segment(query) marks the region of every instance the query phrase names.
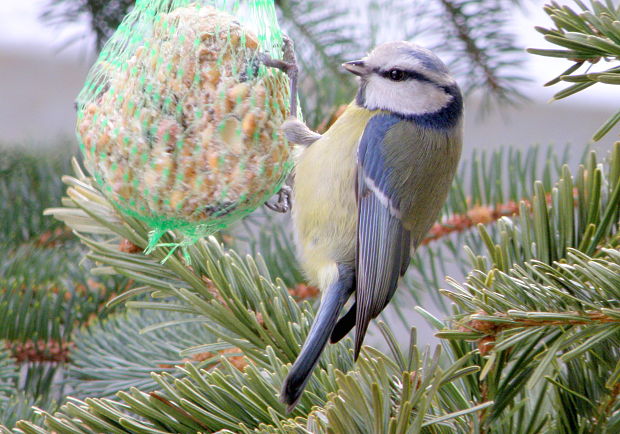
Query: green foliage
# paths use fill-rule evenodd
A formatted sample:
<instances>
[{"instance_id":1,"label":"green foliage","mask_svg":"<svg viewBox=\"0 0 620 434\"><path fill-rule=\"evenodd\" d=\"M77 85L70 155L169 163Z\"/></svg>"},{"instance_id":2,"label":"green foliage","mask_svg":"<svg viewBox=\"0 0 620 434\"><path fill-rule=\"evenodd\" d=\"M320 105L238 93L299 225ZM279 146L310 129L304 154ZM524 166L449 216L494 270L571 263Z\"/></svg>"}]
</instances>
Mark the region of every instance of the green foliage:
<instances>
[{"instance_id":1,"label":"green foliage","mask_svg":"<svg viewBox=\"0 0 620 434\"><path fill-rule=\"evenodd\" d=\"M54 376L55 371L40 365L29 367L35 374L30 376L25 382L22 390L16 391L20 383L19 367L11 353L7 348L9 341L0 340L0 433L10 432L6 427L13 427L17 421L24 419L35 421L39 421L33 408L34 405L46 408L54 408L55 404L49 394L50 389L49 382L41 382L42 377L51 372ZM38 388L35 386L44 386Z\"/></svg>"},{"instance_id":2,"label":"green foliage","mask_svg":"<svg viewBox=\"0 0 620 434\"><path fill-rule=\"evenodd\" d=\"M85 271L89 264L83 262L84 248L74 240L69 241L69 234L61 225L43 216L44 208L60 204L63 189L60 177L70 166L69 154L75 151L69 145L63 144L54 148L41 150L9 148L0 156L0 195L3 199L0 211L0 250L4 251L0 265L0 337L3 353L14 358L11 366L18 365L10 382L4 382L7 366L3 358L0 376L0 423L12 427L16 421L24 418L34 420L33 405L52 410L56 407L56 402L66 394L63 383L65 374L63 364L67 359L72 329L98 313L114 291L122 290L127 280L117 277L91 277Z\"/></svg>"},{"instance_id":3,"label":"green foliage","mask_svg":"<svg viewBox=\"0 0 620 434\"><path fill-rule=\"evenodd\" d=\"M562 6L557 3L553 2L545 7L545 11L552 20L556 27L552 29L536 27L539 32L544 35L546 40L561 47L563 49L527 49L530 53L546 56L567 59L574 63L567 70L546 84L548 86L561 82L574 83L554 95L554 99L561 99L586 89L597 83L620 85L620 65L612 66L597 72L590 70L593 65L602 62L606 64L610 62L618 62L620 58L620 29L618 25L620 18L620 7L611 0L600 1L592 0L589 7L582 0L574 0L581 12L576 12L568 6ZM620 111L609 119L593 136L593 140L599 140L611 130L620 120ZM584 65L587 71L577 73Z\"/></svg>"},{"instance_id":4,"label":"green foliage","mask_svg":"<svg viewBox=\"0 0 620 434\"><path fill-rule=\"evenodd\" d=\"M606 397L613 397L613 388L617 381L615 372L620 355L620 306L617 302L618 298L620 257L617 250L604 248L602 257L594 258L570 249L565 262L551 266L535 261L505 273L496 270L491 274L478 273L470 276L464 285L453 283L455 289L447 292L468 314L459 320L460 330L442 331L439 336L455 339L482 339L489 336L486 342L494 348L481 362L489 387L489 399L496 401L491 419L501 419L506 409L518 395L527 396L526 388L538 388L541 384L564 398L572 398L574 407L556 407L557 412L544 411L540 416L554 416L550 426L560 427L570 420L570 426L564 426L565 432L574 432L570 427L579 428L595 421L605 427L608 409L597 403L606 403ZM554 394L541 399L546 407L551 407Z\"/></svg>"},{"instance_id":5,"label":"green foliage","mask_svg":"<svg viewBox=\"0 0 620 434\"><path fill-rule=\"evenodd\" d=\"M460 405L467 404L467 400L457 401L446 399L460 378L471 374L475 369L462 367L464 360L445 371L439 367L439 351L421 353L412 344L406 357L399 353L403 366L372 348L363 353L356 370L346 375L332 369L326 374L341 387L337 395L332 396L324 409L317 409L311 413L308 421L301 417L287 420L283 405L276 398L277 389L286 373L271 347L267 348L266 355L271 366L266 370L251 364L242 372L223 359L219 368L210 372L199 370L191 363L179 368L184 378L176 380L169 374L151 374L162 392L145 393L135 389L117 394L122 403L107 399L91 398L81 401L72 398L54 415L44 413L47 427L57 432L121 432L139 430L166 432L187 432L225 430L242 432L329 432L325 419L337 426L347 426L351 416L350 408L342 405L341 397L349 395L355 411L360 411L361 419L353 421L361 432L379 432L375 428L389 427L391 433L397 428L418 432L420 427L429 432L452 432L455 426L467 427L468 423L464 417L489 405L463 409ZM21 422L17 426L26 433L37 431L33 423ZM433 397L440 403L440 407L429 407ZM445 412L445 408L459 409L450 413ZM300 411L295 409L294 415L299 415ZM393 400L398 405L392 408Z\"/></svg>"},{"instance_id":6,"label":"green foliage","mask_svg":"<svg viewBox=\"0 0 620 434\"><path fill-rule=\"evenodd\" d=\"M52 245L44 247L35 243L26 243L10 246L9 254L4 257L0 267L0 275L3 280L14 282L22 285L43 284L60 281L59 276L64 277L65 282L77 280L82 282L85 278L79 263L83 256L84 251L83 247L73 241L62 244L62 248Z\"/></svg>"},{"instance_id":7,"label":"green foliage","mask_svg":"<svg viewBox=\"0 0 620 434\"><path fill-rule=\"evenodd\" d=\"M214 336L234 347L239 348L245 356L261 367L270 362L265 353L265 347L272 347L280 360L290 363L294 360L298 347L309 328L312 318L312 308L307 304L299 306L290 295L284 282L278 278L272 281L269 270L260 256L242 258L232 250L226 252L215 239L203 240L188 249L192 265L188 267L176 251L163 264L159 262L171 253L168 247L159 248L150 256L120 252L118 248L119 236L111 235L104 239L88 234L102 232L97 228L104 227L142 248L146 247L148 229L139 221L128 218L121 219L113 207L93 185L90 179L79 173L79 179L65 177L65 181L72 185L68 192L73 208L54 209L49 212L81 232L79 237L91 249L88 258L102 265L96 271L100 274L123 274L142 286L118 297L113 304L135 295L154 291L154 301L130 301L128 307L175 311L193 316L185 321L202 321ZM351 365L350 357L342 346L332 346L321 366L325 368L330 363L344 370ZM327 391L310 385L309 389L317 395L306 394L299 408L309 407L325 397ZM198 352L212 351L211 345L207 344L197 348ZM168 300L173 296L174 302Z\"/></svg>"},{"instance_id":8,"label":"green foliage","mask_svg":"<svg viewBox=\"0 0 620 434\"><path fill-rule=\"evenodd\" d=\"M445 369L440 368L441 347L437 347L432 354L428 347L421 354L415 344L415 330L412 331L408 353L403 355L394 337L384 323L379 325L392 351L392 358L388 358L377 350L370 348L366 349L371 356L357 361L356 369L347 373L337 372L338 392L330 397L324 408L313 411L309 416L308 426L311 432L367 432L380 433L415 432L464 432L478 423L475 418L469 419L462 416L480 411L493 405L490 401L473 407L457 385L459 380L478 371L478 366L465 366L470 358L469 353Z\"/></svg>"},{"instance_id":9,"label":"green foliage","mask_svg":"<svg viewBox=\"0 0 620 434\"><path fill-rule=\"evenodd\" d=\"M5 405L5 404L13 390L18 377L17 371L17 367L9 352L5 347L4 342L0 340L0 404Z\"/></svg>"},{"instance_id":10,"label":"green foliage","mask_svg":"<svg viewBox=\"0 0 620 434\"><path fill-rule=\"evenodd\" d=\"M620 143L616 143L610 157L606 172L597 162L595 153L590 154L585 165L580 165L576 176L572 176L567 166L563 166L560 178L556 186L549 191L539 182L534 183L534 191L528 203L520 202L518 225L507 219L500 221L499 231L504 239L500 245L491 243L488 235L481 227L481 235L486 245L491 262L491 266L501 271L507 271L517 265L527 261L536 260L549 264L567 256L567 248L576 248L591 255L598 249L601 243L610 242L618 231L618 220L620 205ZM480 257L475 260L480 265ZM612 241L614 248L616 243Z\"/></svg>"},{"instance_id":11,"label":"green foliage","mask_svg":"<svg viewBox=\"0 0 620 434\"><path fill-rule=\"evenodd\" d=\"M476 361L482 368L479 380L486 391L485 397L495 402L488 420L489 426L499 430L506 424L506 413L511 414L536 394L539 409L530 414L528 429L539 426L555 432L575 432L589 425L596 427L595 432L615 432L618 422L612 415L620 409L617 398L618 364L620 357L620 306L618 299L620 284L619 226L620 194L620 143L616 143L605 171L591 154L574 179L565 166L557 185L548 193L541 184L537 184L529 206L522 202L520 216L515 220L504 219L498 223L498 236L494 240L482 225L478 228L487 250L486 256L470 254L474 267L463 284L449 279L455 290L442 291L460 306L454 329L441 331L438 336L449 339L476 340L481 354ZM514 421L520 428L515 432L522 432L524 421L520 418ZM462 343L452 343L459 348Z\"/></svg>"},{"instance_id":12,"label":"green foliage","mask_svg":"<svg viewBox=\"0 0 620 434\"><path fill-rule=\"evenodd\" d=\"M191 247L192 268L175 252L164 265L159 262L170 252L164 246L151 257L120 250L123 239L144 248L148 230L138 222L121 217L84 174L63 178L70 186L64 207L50 211L78 231L100 278L121 273L139 285L113 301L109 306L135 298L127 304L142 311L94 322L71 336L75 346L63 383L75 387L74 396L54 413L53 395L42 393L38 422L26 413L18 429L30 433L44 428L60 432L157 430L165 432L226 429L235 432L326 432L335 426L394 432L464 432L474 427L474 432L572 432L588 425L612 432L616 428L618 360L618 305L618 232L620 145L616 145L606 164L600 164L592 153L572 177L562 158L545 153L548 163L535 169L536 153L482 155L469 164L468 182L457 180L445 215L483 205L520 199L519 215L467 234L477 243L469 249L473 268L464 283L451 282L455 289L446 292L459 306L453 327L439 332L447 340L443 354L417 350L413 341L402 352L386 326L383 330L391 355L367 347L360 362L352 364L349 341L329 347L299 406L288 416L277 399L279 387L311 323L314 310L306 301L299 306L288 292L289 285L299 283L300 275L289 274L289 284L271 277L273 270L283 270L292 259L292 247L281 231L272 239L257 229L268 218L258 215L231 244L254 252L266 248L270 265L258 254L244 258L211 239ZM39 375L31 374L29 390L42 392L51 386L50 371L39 367ZM12 408L23 408L37 396L14 394ZM243 354L248 367L240 372L229 357ZM421 311L441 330L445 324ZM185 359L202 361L177 367ZM528 188L531 179L544 179ZM457 198L470 196L466 203Z\"/></svg>"},{"instance_id":13,"label":"green foliage","mask_svg":"<svg viewBox=\"0 0 620 434\"><path fill-rule=\"evenodd\" d=\"M64 365L68 357L72 332L75 326L85 322L98 313L114 291L122 290L125 280L121 278L93 278L88 276L84 268L79 265L85 250L75 243L67 243L61 248L43 248L28 244L24 244L10 252L0 265L0 338L10 349L10 354L18 358L20 367L18 378L13 384L13 390L7 392L6 401L0 405L0 424L12 427L17 420L24 419L33 420L34 414L32 406L53 410L66 393Z\"/></svg>"},{"instance_id":14,"label":"green foliage","mask_svg":"<svg viewBox=\"0 0 620 434\"><path fill-rule=\"evenodd\" d=\"M40 339L62 341L68 339L75 325L86 322L90 316L100 311L113 292L120 290L127 284L126 280L118 277L92 278L85 273L85 267L79 264L85 251L82 247L72 242L61 248L40 248L27 244L18 247L3 262L0 267L0 338L20 341Z\"/></svg>"},{"instance_id":15,"label":"green foliage","mask_svg":"<svg viewBox=\"0 0 620 434\"><path fill-rule=\"evenodd\" d=\"M147 230L137 221L121 218L81 171L76 178L65 177L71 207L50 211L81 232L79 236L90 249L88 257L99 264L98 274L122 273L141 286L116 299L113 304L150 292L154 298L128 302L128 307L176 312L186 316L163 325L201 322L213 336L184 354L212 352L234 346L250 365L242 373L224 358L207 372L189 363L173 372L152 373L152 382L139 383L139 370L153 370L151 360L144 364L144 353L158 354L130 334L119 340L119 334L98 330L89 337L84 336L83 355L95 344L112 354L123 345L135 344L127 360L139 361L132 366L89 357L82 371L101 374L76 378L87 381L86 392L94 392L99 384L107 384L106 394L120 386L140 385L110 398L73 399L53 415L41 411L48 429L66 433L79 427L87 431L113 425L117 429L155 429L165 432L200 430L323 432L334 426L353 426L392 430L403 426L415 432L422 428L431 432L463 432L475 423L476 431L519 432L554 429L567 431L594 421L606 429L614 426L613 409L616 404L610 392L617 361L617 333L597 323L597 315L617 316L612 301L617 294L617 251L613 248L618 230L619 188L620 144L603 167L592 154L573 178L565 165L555 172L560 181L553 183L551 166L543 166L549 192L542 182L527 190L525 179L537 173L536 169L521 170L524 186L513 185L507 198L521 197L519 217L501 219L494 233L481 229L481 249L487 249L487 256L470 254L474 267L464 286L453 282L458 290L447 292L461 308L456 320L466 329L444 330L439 335L450 339L445 357L418 352L412 342L403 356L387 328L383 328L392 356L366 348L363 360L353 365L350 356L350 341L329 347L299 406L288 416L277 399L278 389L312 319L312 307L295 303L281 280L271 281L270 271L260 256L242 258L231 250L225 250L213 239L199 243L188 251L194 265L189 268L176 252L163 265L159 261L168 255L167 247L157 250L152 257L118 251L122 237L141 247L146 246ZM582 404L552 412L554 399L568 399L577 393L607 404L585 410ZM476 163L473 167L495 168L493 176L486 174L485 179L502 178L501 157L490 157L494 165ZM480 202L503 199L499 183L494 190L479 188ZM600 365L596 376L583 368L595 357ZM118 373L127 383L105 373L111 366L120 366ZM544 321L533 333L522 321ZM589 377L595 381L576 387L574 379ZM23 422L18 426L26 432L34 432L34 424ZM492 336L495 349L482 346L486 336ZM569 322L579 320L593 322L586 327ZM509 159L515 168L524 162L520 158ZM478 351L463 339L478 341ZM556 327L561 320L569 321L564 329ZM570 283L569 292L557 284ZM607 304L593 310L603 299ZM224 399L232 395L236 404ZM596 287L598 299L590 293ZM408 389L405 384L420 384ZM442 329L442 322L432 319Z\"/></svg>"},{"instance_id":16,"label":"green foliage","mask_svg":"<svg viewBox=\"0 0 620 434\"><path fill-rule=\"evenodd\" d=\"M10 246L30 240L34 237L61 227L57 222L43 216L43 210L47 208L58 204L62 195L63 187L60 177L70 169L70 160L67 156L74 154L76 148L67 144L63 144L51 150L33 151L26 152L15 147L3 148L0 154L0 197L11 199L0 201L0 250L4 250L5 246Z\"/></svg>"},{"instance_id":17,"label":"green foliage","mask_svg":"<svg viewBox=\"0 0 620 434\"><path fill-rule=\"evenodd\" d=\"M34 406L38 407L51 409L55 408L55 402L51 401L44 395L35 396L21 392L13 393L4 401L0 401L0 433L4 434L12 432L6 427L13 427L19 420L28 420L41 423L42 418L36 414Z\"/></svg>"},{"instance_id":18,"label":"green foliage","mask_svg":"<svg viewBox=\"0 0 620 434\"><path fill-rule=\"evenodd\" d=\"M131 311L126 313L113 315L104 320L95 321L75 332L72 338L74 348L71 352L71 364L68 369L67 382L72 387L72 395L78 397L111 397L120 390L127 390L134 387L147 392L155 389L157 384L148 374L168 372L174 375L177 371L174 366L183 364L181 353L196 346L216 341L202 324L202 320L173 312L161 311ZM201 360L205 366L211 365L220 358L216 354L211 355L202 354ZM222 344L221 349L227 349L228 345ZM149 329L156 325L157 329Z\"/></svg>"},{"instance_id":19,"label":"green foliage","mask_svg":"<svg viewBox=\"0 0 620 434\"><path fill-rule=\"evenodd\" d=\"M237 252L247 252L250 256L254 257L260 254L270 274L280 277L288 288L293 288L298 284L305 283L306 280L295 256L295 248L292 237L290 222L282 221L283 219L263 209L256 212L247 218L241 221L239 225L231 230L226 238L231 240L230 247Z\"/></svg>"},{"instance_id":20,"label":"green foliage","mask_svg":"<svg viewBox=\"0 0 620 434\"><path fill-rule=\"evenodd\" d=\"M193 364L187 364L173 375L166 372L151 374L157 390L152 392L134 388L116 394L118 401L105 398L89 398L84 401L71 400L52 416L42 411L49 429L65 432L77 429L96 430L116 428L173 431L230 429L237 432L306 422L293 421L277 399L278 389L286 373L286 364L292 362L312 320L314 310L306 303L298 306L280 279L273 281L261 256L241 258L233 251L224 249L213 238L198 243L189 250L193 266L188 267L176 252L162 265L159 261L168 255L167 248L158 249L151 258L138 254L118 252L119 237L125 237L140 247L146 244L147 230L137 221L119 218L113 207L94 187L91 180L78 171L78 178L64 178L71 186L66 204L74 207L50 211L71 225L84 231L78 235L90 250L88 257L100 264L97 273L122 273L143 286L117 298L112 304L123 301L132 296L150 292L154 298L127 302L131 308L177 312L184 316L173 320L167 319L164 325L185 325L199 322L214 336L183 354L215 353L224 348L235 347L249 364L242 373L224 358L210 371L200 370ZM395 375L406 368L413 385L382 390L381 409L394 399L402 403L403 411L381 411L382 424L416 427L443 424L447 427L466 426L469 414L480 410L485 406L475 406L462 392L455 397L456 383L477 369L464 367L468 355L445 370L439 368L439 354L419 353L412 342L406 356L401 354L394 339L390 338L396 361L374 349L365 354L368 363L360 363L347 375L360 376L372 390L372 383L391 384ZM112 388L112 382L123 376L129 380L131 368L153 367L144 361L150 347L141 345L140 340L130 334L120 339L117 332L111 336L100 326L94 326L96 331L76 339L76 346L81 347L83 366L77 380L93 380L92 374L106 376L109 382L94 381L86 386L88 392L104 384L106 394ZM291 416L305 418L314 406L325 408L327 419L346 421L347 416L333 392L352 393L338 386L354 384L342 374L353 367L348 339L344 345L335 345L328 348L300 403ZM105 368L113 359L112 353L123 345L130 346L127 362L116 360L117 378L106 375ZM104 349L104 357L87 356L95 346ZM35 427L25 422L18 425L28 433ZM101 227L107 227L111 234L101 239ZM377 405L370 396L359 397ZM313 424L323 419L316 413ZM118 381L117 386L130 385ZM429 391L425 383L434 385Z\"/></svg>"}]
</instances>

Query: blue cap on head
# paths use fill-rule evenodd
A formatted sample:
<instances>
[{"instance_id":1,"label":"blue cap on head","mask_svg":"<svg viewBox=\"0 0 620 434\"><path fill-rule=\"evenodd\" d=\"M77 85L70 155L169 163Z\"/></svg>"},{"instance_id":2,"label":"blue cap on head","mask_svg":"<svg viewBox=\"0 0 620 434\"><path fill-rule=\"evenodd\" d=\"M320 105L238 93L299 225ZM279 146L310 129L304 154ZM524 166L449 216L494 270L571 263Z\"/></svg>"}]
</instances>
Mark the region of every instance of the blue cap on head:
<instances>
[{"instance_id":1,"label":"blue cap on head","mask_svg":"<svg viewBox=\"0 0 620 434\"><path fill-rule=\"evenodd\" d=\"M440 73L448 73L448 70L444 63L434 54L428 50L418 46L408 43L401 48L402 53L410 56L418 60L424 68L428 69L428 70Z\"/></svg>"}]
</instances>

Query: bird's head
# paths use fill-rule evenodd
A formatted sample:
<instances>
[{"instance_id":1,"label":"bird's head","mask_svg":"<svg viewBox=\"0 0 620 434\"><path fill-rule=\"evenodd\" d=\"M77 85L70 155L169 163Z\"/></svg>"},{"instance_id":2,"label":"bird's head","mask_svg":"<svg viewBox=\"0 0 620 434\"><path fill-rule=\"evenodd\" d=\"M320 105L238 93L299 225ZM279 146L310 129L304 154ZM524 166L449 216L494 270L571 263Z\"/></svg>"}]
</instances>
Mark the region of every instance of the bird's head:
<instances>
[{"instance_id":1,"label":"bird's head","mask_svg":"<svg viewBox=\"0 0 620 434\"><path fill-rule=\"evenodd\" d=\"M344 63L343 67L348 71L360 77L360 86L356 100L357 104L370 110L380 109L404 116L426 115L439 112L457 103L462 104L459 88L442 61L429 50L408 42L391 42L380 45L362 59Z\"/></svg>"}]
</instances>

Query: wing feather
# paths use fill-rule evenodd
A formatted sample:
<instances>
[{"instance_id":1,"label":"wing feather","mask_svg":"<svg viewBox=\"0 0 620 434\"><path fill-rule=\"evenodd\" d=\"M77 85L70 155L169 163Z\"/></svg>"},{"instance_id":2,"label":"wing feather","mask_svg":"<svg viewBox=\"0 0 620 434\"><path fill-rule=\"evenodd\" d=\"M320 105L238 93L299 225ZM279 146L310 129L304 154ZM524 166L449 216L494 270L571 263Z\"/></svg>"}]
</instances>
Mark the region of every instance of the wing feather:
<instances>
[{"instance_id":1,"label":"wing feather","mask_svg":"<svg viewBox=\"0 0 620 434\"><path fill-rule=\"evenodd\" d=\"M401 120L393 116L385 115L377 115L370 120L361 139L358 154L357 193L358 213L356 267L356 317L355 358L358 354L371 319L375 318L386 306L394 294L399 278L405 271L409 263L410 234L402 225L397 194L390 182L390 174L391 168L387 166L384 156L384 145L383 140L389 128ZM343 336L342 330L334 330L338 337Z\"/></svg>"}]
</instances>

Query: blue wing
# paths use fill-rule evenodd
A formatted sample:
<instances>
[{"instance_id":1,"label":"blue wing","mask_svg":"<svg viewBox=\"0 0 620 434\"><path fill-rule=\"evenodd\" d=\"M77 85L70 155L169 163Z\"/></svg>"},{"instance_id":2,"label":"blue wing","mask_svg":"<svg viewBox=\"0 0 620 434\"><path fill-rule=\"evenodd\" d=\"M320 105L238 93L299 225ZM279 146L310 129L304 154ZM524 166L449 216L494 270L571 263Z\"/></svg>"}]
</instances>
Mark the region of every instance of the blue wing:
<instances>
[{"instance_id":1,"label":"blue wing","mask_svg":"<svg viewBox=\"0 0 620 434\"><path fill-rule=\"evenodd\" d=\"M358 214L357 234L355 323L356 327L355 348L355 357L358 355L370 321L384 309L394 294L399 278L406 270L409 264L410 234L402 225L399 198L393 182L394 178L393 169L386 164L386 145L383 140L391 127L404 120L392 115L377 115L370 120L361 139L358 154L357 192ZM389 146L403 146L395 143Z\"/></svg>"}]
</instances>

